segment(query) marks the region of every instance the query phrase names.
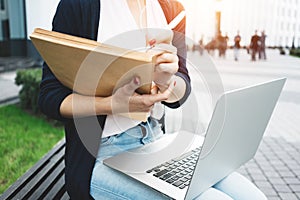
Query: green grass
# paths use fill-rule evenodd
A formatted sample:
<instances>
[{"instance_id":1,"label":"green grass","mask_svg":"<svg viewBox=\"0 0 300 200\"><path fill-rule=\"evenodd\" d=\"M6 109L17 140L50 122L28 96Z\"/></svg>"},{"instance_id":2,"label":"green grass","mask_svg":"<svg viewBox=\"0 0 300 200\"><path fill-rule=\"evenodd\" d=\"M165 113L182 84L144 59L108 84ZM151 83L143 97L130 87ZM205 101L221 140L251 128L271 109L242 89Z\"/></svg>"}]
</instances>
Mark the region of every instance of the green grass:
<instances>
[{"instance_id":1,"label":"green grass","mask_svg":"<svg viewBox=\"0 0 300 200\"><path fill-rule=\"evenodd\" d=\"M34 116L24 111L16 105L5 106L0 107L0 194L2 193L31 167L46 153L64 136L63 127L55 127L41 117Z\"/></svg>"}]
</instances>

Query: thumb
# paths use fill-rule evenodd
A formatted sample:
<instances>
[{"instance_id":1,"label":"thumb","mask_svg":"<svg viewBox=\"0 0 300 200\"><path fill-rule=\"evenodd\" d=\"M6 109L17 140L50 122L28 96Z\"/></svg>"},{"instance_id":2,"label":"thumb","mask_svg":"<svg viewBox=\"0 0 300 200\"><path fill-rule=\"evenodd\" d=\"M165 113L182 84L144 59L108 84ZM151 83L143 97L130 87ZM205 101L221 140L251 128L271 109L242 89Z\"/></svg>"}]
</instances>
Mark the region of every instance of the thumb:
<instances>
[{"instance_id":1,"label":"thumb","mask_svg":"<svg viewBox=\"0 0 300 200\"><path fill-rule=\"evenodd\" d=\"M123 87L122 89L123 91L126 95L131 96L140 85L140 79L139 77L135 77L131 80L132 81L124 86Z\"/></svg>"},{"instance_id":2,"label":"thumb","mask_svg":"<svg viewBox=\"0 0 300 200\"><path fill-rule=\"evenodd\" d=\"M172 41L173 37L173 31L168 29L150 29L147 36L149 41L150 46L152 46L156 44L164 43L168 44Z\"/></svg>"}]
</instances>

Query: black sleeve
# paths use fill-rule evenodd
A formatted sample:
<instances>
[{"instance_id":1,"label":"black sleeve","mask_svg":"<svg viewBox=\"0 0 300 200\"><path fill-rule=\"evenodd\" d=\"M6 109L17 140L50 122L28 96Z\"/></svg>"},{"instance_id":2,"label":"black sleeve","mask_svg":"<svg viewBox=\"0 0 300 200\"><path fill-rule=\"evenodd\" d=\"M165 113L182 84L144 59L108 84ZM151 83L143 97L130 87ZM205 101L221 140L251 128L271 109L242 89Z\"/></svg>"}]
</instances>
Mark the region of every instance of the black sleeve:
<instances>
[{"instance_id":1,"label":"black sleeve","mask_svg":"<svg viewBox=\"0 0 300 200\"><path fill-rule=\"evenodd\" d=\"M60 106L62 102L66 97L72 93L72 90L69 89L61 84L54 75L46 63L43 63L43 71L42 80L40 84L40 90L38 103L41 110L44 114L50 117L61 121L65 120L60 113ZM72 19L74 21L75 16L73 17L73 5L70 0L61 0L57 8L53 21L52 26L54 31L65 33L73 33L77 31L73 30L76 28L75 23L72 23Z\"/></svg>"}]
</instances>

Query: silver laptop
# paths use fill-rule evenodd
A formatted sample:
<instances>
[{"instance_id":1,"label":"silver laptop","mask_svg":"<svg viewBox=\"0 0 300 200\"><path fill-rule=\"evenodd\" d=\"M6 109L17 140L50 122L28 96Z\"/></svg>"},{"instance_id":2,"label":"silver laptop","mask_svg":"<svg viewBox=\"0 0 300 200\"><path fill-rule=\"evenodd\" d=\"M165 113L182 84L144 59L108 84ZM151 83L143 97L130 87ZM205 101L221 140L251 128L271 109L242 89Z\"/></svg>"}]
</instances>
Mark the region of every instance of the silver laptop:
<instances>
[{"instance_id":1,"label":"silver laptop","mask_svg":"<svg viewBox=\"0 0 300 200\"><path fill-rule=\"evenodd\" d=\"M104 160L104 164L110 167L122 172L135 179L161 192L174 199L193 199L254 157L285 82L287 78L282 78L260 84L224 93L217 102L207 130L204 138L194 133L183 131L171 134L166 134L167 136L154 142L133 150L125 152Z\"/></svg>"}]
</instances>

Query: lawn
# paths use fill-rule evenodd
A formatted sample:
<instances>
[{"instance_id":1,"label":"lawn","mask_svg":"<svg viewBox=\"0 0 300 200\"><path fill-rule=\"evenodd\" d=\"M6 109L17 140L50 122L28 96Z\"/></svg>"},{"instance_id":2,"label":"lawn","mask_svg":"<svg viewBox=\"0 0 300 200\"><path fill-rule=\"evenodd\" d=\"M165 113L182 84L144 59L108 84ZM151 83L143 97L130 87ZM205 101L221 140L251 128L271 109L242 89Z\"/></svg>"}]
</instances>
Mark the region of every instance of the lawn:
<instances>
[{"instance_id":1,"label":"lawn","mask_svg":"<svg viewBox=\"0 0 300 200\"><path fill-rule=\"evenodd\" d=\"M62 139L64 134L62 126L54 126L42 117L34 116L24 111L16 105L11 105L0 107L0 194L2 193L14 182L31 167L46 153L61 139Z\"/></svg>"}]
</instances>

